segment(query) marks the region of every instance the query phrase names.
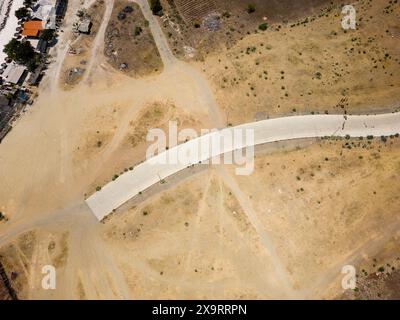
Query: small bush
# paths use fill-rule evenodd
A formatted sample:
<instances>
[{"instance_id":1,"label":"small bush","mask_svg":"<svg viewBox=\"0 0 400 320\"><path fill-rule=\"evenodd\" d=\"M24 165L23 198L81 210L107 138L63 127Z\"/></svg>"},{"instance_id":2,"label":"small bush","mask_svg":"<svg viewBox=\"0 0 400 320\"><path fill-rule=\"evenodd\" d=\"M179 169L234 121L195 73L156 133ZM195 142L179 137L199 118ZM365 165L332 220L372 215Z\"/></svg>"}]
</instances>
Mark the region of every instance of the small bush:
<instances>
[{"instance_id":1,"label":"small bush","mask_svg":"<svg viewBox=\"0 0 400 320\"><path fill-rule=\"evenodd\" d=\"M249 4L247 7L247 12L250 14L255 12L256 10L256 6L253 4Z\"/></svg>"},{"instance_id":2,"label":"small bush","mask_svg":"<svg viewBox=\"0 0 400 320\"><path fill-rule=\"evenodd\" d=\"M135 36L139 36L142 32L143 30L140 26L136 26L135 29L134 34Z\"/></svg>"},{"instance_id":3,"label":"small bush","mask_svg":"<svg viewBox=\"0 0 400 320\"><path fill-rule=\"evenodd\" d=\"M160 2L160 0L150 0L150 5L153 15L162 16L163 14L163 8Z\"/></svg>"},{"instance_id":4,"label":"small bush","mask_svg":"<svg viewBox=\"0 0 400 320\"><path fill-rule=\"evenodd\" d=\"M268 23L263 23L259 25L259 29L263 31L266 31L268 28Z\"/></svg>"}]
</instances>

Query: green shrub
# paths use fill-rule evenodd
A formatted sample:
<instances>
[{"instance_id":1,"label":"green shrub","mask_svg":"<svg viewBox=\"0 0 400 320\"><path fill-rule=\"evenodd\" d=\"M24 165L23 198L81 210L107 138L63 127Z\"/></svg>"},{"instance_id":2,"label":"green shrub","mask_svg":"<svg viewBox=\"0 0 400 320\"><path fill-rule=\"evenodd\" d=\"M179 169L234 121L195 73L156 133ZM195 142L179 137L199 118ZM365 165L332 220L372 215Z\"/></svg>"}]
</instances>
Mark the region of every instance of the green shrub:
<instances>
[{"instance_id":1,"label":"green shrub","mask_svg":"<svg viewBox=\"0 0 400 320\"><path fill-rule=\"evenodd\" d=\"M24 7L23 7L19 8L19 9L15 11L15 16L19 19L21 19L26 18L30 16L29 13L28 9Z\"/></svg>"},{"instance_id":2,"label":"green shrub","mask_svg":"<svg viewBox=\"0 0 400 320\"><path fill-rule=\"evenodd\" d=\"M160 0L149 0L151 9L154 15L161 16L163 15L163 8L160 2Z\"/></svg>"},{"instance_id":3,"label":"green shrub","mask_svg":"<svg viewBox=\"0 0 400 320\"><path fill-rule=\"evenodd\" d=\"M139 36L142 32L143 30L140 26L136 26L135 29L134 34L135 36Z\"/></svg>"},{"instance_id":4,"label":"green shrub","mask_svg":"<svg viewBox=\"0 0 400 320\"><path fill-rule=\"evenodd\" d=\"M256 10L256 6L253 4L249 4L247 7L247 12L250 14L255 12Z\"/></svg>"},{"instance_id":5,"label":"green shrub","mask_svg":"<svg viewBox=\"0 0 400 320\"><path fill-rule=\"evenodd\" d=\"M263 23L259 25L259 29L263 31L266 31L268 28L268 23Z\"/></svg>"}]
</instances>

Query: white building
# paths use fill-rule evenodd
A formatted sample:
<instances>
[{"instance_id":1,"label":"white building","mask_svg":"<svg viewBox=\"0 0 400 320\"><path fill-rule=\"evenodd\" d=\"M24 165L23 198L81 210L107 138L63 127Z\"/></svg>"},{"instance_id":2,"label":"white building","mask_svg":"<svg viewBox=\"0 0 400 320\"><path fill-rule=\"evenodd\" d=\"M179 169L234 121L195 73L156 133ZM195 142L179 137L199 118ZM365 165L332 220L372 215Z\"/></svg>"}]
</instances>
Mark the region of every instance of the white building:
<instances>
[{"instance_id":1,"label":"white building","mask_svg":"<svg viewBox=\"0 0 400 320\"><path fill-rule=\"evenodd\" d=\"M26 68L22 66L14 64L8 64L2 75L1 75L5 82L13 84L21 84L19 83L23 81L23 78L26 74Z\"/></svg>"},{"instance_id":2,"label":"white building","mask_svg":"<svg viewBox=\"0 0 400 320\"><path fill-rule=\"evenodd\" d=\"M43 28L46 29L56 29L56 0L39 0L33 8L32 17L34 19L42 20L43 22Z\"/></svg>"}]
</instances>

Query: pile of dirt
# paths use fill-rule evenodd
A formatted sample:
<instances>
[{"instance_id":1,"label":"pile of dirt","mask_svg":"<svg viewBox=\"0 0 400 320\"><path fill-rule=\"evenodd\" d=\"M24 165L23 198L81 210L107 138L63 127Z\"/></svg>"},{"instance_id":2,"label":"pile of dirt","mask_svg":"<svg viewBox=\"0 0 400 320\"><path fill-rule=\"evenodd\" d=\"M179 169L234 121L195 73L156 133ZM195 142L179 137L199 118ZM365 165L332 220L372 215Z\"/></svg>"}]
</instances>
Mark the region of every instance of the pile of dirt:
<instances>
[{"instance_id":1,"label":"pile of dirt","mask_svg":"<svg viewBox=\"0 0 400 320\"><path fill-rule=\"evenodd\" d=\"M398 70L400 59L397 53L398 39L390 35L400 12L400 4L395 5L393 12L387 13L382 11L386 0L372 2L361 0L354 4L359 22L356 30L344 30L341 25L341 5L331 10L325 10L323 15L306 17L296 23L278 24L269 24L267 30L255 32L245 37L230 49L208 56L201 67L213 84L218 104L229 117L229 122L234 125L254 121L264 114L264 118L282 116L305 114L348 114L389 112L398 109L400 76Z\"/></svg>"}]
</instances>

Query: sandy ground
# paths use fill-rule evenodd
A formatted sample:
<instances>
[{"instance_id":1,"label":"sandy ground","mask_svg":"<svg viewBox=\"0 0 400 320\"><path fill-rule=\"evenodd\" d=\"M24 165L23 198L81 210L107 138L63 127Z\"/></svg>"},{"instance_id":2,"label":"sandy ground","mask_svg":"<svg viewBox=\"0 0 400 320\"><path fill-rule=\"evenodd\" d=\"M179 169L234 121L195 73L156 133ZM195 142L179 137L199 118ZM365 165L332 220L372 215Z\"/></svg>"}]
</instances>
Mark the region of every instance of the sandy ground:
<instances>
[{"instance_id":1,"label":"sandy ground","mask_svg":"<svg viewBox=\"0 0 400 320\"><path fill-rule=\"evenodd\" d=\"M371 262L398 232L399 221L396 215L398 205L399 157L400 147L398 140L384 144L379 141L369 144L350 141L328 141L316 143L302 149L286 148L280 153L270 153L272 149L258 150L256 162L257 170L252 178L237 178L230 167L208 169L161 193L156 194L117 213L104 224L97 223L88 213L89 209L79 205L54 215L49 219L37 221L35 231L26 232L2 246L3 264L16 273L15 284L22 298L153 298L227 298L231 299L322 298L335 298L345 293L340 287L342 265L353 264L359 270L366 269L365 261ZM40 289L39 267L49 263L57 265L58 289L49 293ZM376 263L376 269L384 261L396 260L398 244L394 243ZM353 145L352 149L343 148L347 143ZM335 161L340 161L340 168L335 165ZM27 282L29 287L21 285Z\"/></svg>"},{"instance_id":2,"label":"sandy ground","mask_svg":"<svg viewBox=\"0 0 400 320\"><path fill-rule=\"evenodd\" d=\"M371 146L366 142L353 141L358 147L341 146L348 141L317 143L305 149L258 156L256 174L251 178L238 178L232 175L233 168L214 168L186 177L169 188L160 190L116 214L104 224L98 223L84 202L84 197L98 185L142 159L144 145L141 139L146 128L165 125L165 120L172 116L189 126L213 127L219 124L206 81L188 65L169 58L167 68L160 74L138 79L129 78L108 66L103 55L104 34L108 19L106 13L89 53L85 75L79 85L66 92L57 86L69 41L69 29L76 11L83 3L71 1L65 28L60 37L60 45L54 53L54 63L40 88L41 94L0 145L0 209L10 220L0 223L0 254L6 257L7 271L17 273L14 284L22 298L100 299L143 298L285 298L336 297L342 293L336 286L343 263L356 263L361 255L376 255L398 228L397 210L398 206L399 145L390 139L385 146L377 140ZM57 289L52 291L41 290L41 267L49 262L57 265ZM218 91L217 97L224 111L223 91ZM224 99L230 102L235 94L229 91ZM377 82L377 88L390 97L393 92L383 90ZM150 116L157 109L163 116ZM113 8L107 0L107 13ZM232 113L232 121L240 117ZM257 111L250 108L246 115Z\"/></svg>"}]
</instances>

